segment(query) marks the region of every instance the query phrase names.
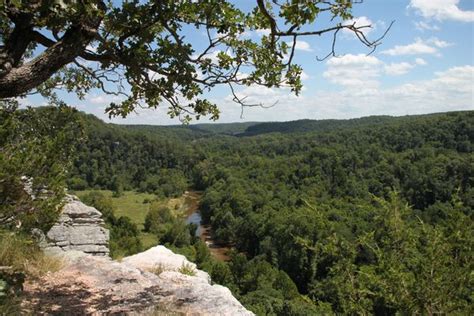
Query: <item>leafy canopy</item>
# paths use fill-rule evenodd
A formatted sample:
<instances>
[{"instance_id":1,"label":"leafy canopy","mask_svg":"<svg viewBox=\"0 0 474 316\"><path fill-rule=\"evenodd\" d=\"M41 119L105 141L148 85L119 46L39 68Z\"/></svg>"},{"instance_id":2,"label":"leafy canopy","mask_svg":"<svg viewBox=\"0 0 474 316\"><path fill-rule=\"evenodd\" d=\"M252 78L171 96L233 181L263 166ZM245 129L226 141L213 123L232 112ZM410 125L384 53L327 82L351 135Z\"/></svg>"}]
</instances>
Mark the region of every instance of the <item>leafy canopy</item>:
<instances>
[{"instance_id":1,"label":"leafy canopy","mask_svg":"<svg viewBox=\"0 0 474 316\"><path fill-rule=\"evenodd\" d=\"M164 103L169 105L169 115L188 121L193 116L209 115L213 120L219 117L219 109L201 95L219 85L228 86L234 97L234 101L244 106L263 106L263 104L249 104L235 93L235 86L256 84L268 87L288 86L297 95L302 87L301 78L302 68L293 62L297 38L333 33L334 41L328 57L335 54L334 46L338 32L342 30L353 32L364 46L375 50L382 38L370 42L363 33L370 25L357 25L347 20L351 18L352 0L300 0L272 1L258 0L250 10L243 10L228 0L178 1L173 0L151 1L122 1L0 0L0 98L23 96L28 93L38 93L55 100L54 88L61 88L82 97L92 88L99 88L105 93L117 96L118 103L111 103L106 110L111 116L125 116L139 107L155 108ZM190 29L206 34L207 39L200 50L191 44L184 31ZM329 27L317 29L315 22L321 19L332 21ZM264 34L258 41L245 35L254 30Z\"/></svg>"}]
</instances>

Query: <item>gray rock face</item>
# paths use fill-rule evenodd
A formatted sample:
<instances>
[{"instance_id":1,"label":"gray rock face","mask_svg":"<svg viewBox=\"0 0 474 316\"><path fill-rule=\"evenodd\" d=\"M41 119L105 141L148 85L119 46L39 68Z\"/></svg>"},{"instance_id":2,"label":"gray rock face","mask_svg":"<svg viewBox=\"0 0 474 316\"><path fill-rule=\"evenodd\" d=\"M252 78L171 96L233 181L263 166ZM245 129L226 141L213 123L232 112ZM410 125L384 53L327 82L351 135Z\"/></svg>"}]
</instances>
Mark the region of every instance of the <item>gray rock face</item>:
<instances>
[{"instance_id":1,"label":"gray rock face","mask_svg":"<svg viewBox=\"0 0 474 316\"><path fill-rule=\"evenodd\" d=\"M33 314L90 315L107 315L111 314L124 315L220 315L254 315L250 311L246 310L227 288L219 285L212 285L202 277L185 275L176 271L165 271L157 275L136 267L135 264L147 266L145 258L151 258L151 254L156 252L150 252L139 260L126 260L118 262L105 257L94 257L77 251L61 252L65 263L64 267L58 271L47 275L35 283L28 283L25 287L25 301L30 302L28 307ZM171 260L180 259L175 253L176 258Z\"/></svg>"},{"instance_id":2,"label":"gray rock face","mask_svg":"<svg viewBox=\"0 0 474 316\"><path fill-rule=\"evenodd\" d=\"M162 245L158 245L145 251L122 259L122 263L138 268L145 271L150 271L158 267L164 271L178 271L184 267L186 267L194 272L195 276L204 280L208 283L210 283L211 279L208 273L198 269L195 263L188 261L185 256L176 254Z\"/></svg>"},{"instance_id":3,"label":"gray rock face","mask_svg":"<svg viewBox=\"0 0 474 316\"><path fill-rule=\"evenodd\" d=\"M62 213L57 223L47 232L46 237L47 245L46 250L49 251L61 250L65 251L74 250L98 256L109 256L108 244L109 240L109 231L103 227L104 222L101 218L102 214L97 210L84 204L76 197L68 195L67 201L62 210Z\"/></svg>"}]
</instances>

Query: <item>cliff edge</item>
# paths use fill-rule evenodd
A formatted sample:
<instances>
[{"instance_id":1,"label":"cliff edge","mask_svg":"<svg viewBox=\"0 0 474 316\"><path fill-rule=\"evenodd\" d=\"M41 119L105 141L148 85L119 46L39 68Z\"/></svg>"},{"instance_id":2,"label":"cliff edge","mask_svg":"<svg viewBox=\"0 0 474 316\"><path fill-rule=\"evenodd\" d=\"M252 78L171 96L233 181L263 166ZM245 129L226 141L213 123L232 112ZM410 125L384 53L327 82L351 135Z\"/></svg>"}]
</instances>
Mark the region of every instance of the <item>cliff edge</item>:
<instances>
[{"instance_id":1,"label":"cliff edge","mask_svg":"<svg viewBox=\"0 0 474 316\"><path fill-rule=\"evenodd\" d=\"M58 257L64 264L59 271L49 273L40 279L26 282L24 292L26 297L24 306L27 311L33 314L54 314L77 315L92 314L189 315L254 315L241 305L228 288L212 283L207 273L197 269L195 264L163 246L157 246L138 254L124 258L120 262L110 259L104 241L105 235L108 242L108 232L103 226L103 222L97 219L98 211L85 205L75 197L64 206L65 211L56 225L46 234L49 244L45 249L50 255ZM86 214L90 214L93 218L89 220Z\"/></svg>"}]
</instances>

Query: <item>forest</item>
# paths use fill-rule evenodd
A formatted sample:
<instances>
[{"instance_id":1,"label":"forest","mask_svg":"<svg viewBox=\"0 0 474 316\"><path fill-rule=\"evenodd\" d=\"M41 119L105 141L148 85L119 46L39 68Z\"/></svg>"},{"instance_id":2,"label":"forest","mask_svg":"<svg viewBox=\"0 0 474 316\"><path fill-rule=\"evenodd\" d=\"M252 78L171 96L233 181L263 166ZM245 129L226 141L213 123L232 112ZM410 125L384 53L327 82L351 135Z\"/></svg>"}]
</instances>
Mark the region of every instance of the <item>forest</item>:
<instances>
[{"instance_id":1,"label":"forest","mask_svg":"<svg viewBox=\"0 0 474 316\"><path fill-rule=\"evenodd\" d=\"M83 116L87 138L79 148L68 182L70 189L94 188L109 189L120 194L120 190L135 190L167 197L178 196L190 187L204 192L200 207L203 220L211 225L214 239L235 249L230 263L196 261L210 272L216 282L228 285L248 308L261 315L290 315L333 312L346 314L370 312L387 314L402 313L439 313L465 312L472 308L472 265L474 190L474 112L454 112L428 115L400 117L370 117L359 119L263 123L219 125L214 131L211 125L192 125L187 127L121 126L106 124L90 116ZM170 230L156 229L161 242L184 248L193 243L192 238L174 238L186 229L175 222ZM193 241L199 243L187 255L209 258L201 242ZM166 210L155 210L156 221L167 222Z\"/></svg>"},{"instance_id":2,"label":"forest","mask_svg":"<svg viewBox=\"0 0 474 316\"><path fill-rule=\"evenodd\" d=\"M95 117L65 107L33 109L5 113L1 131L7 148L17 160L1 161L4 166L14 162L23 169L9 176L14 184L20 174L30 174L49 183L65 183L71 191L109 189L118 197L126 191L146 192L154 195L157 200L181 196L187 190L203 191L199 209L204 222L211 225L213 240L232 248L229 262L219 261L212 257L205 243L194 236L195 227L174 216L172 211L151 201L144 229L158 238L159 242L186 256L210 273L214 282L225 285L250 310L260 315L377 314L469 314L473 312L474 180L474 112L456 112L400 117L377 116L358 119L261 123L210 124L182 126L129 126L106 124ZM138 227L126 217L116 217L108 197L92 192L82 199L101 211L111 231L111 250L129 254L143 250L138 237ZM32 150L49 145L51 158L23 165L21 153L15 151L15 145L25 141L24 121L36 124L37 140L28 146ZM49 217L25 214L25 224L41 221L47 227ZM45 128L52 120L59 122L54 129ZM47 177L55 173L61 180ZM34 168L41 163L45 168Z\"/></svg>"}]
</instances>

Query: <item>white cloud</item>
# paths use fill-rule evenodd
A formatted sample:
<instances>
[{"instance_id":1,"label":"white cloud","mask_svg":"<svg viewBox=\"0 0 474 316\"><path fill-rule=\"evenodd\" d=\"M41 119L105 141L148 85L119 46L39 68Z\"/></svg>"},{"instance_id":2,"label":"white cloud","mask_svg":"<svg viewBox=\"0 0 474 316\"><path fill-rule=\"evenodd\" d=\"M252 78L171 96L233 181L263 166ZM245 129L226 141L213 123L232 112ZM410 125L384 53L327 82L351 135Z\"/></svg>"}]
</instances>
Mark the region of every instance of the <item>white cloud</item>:
<instances>
[{"instance_id":1,"label":"white cloud","mask_svg":"<svg viewBox=\"0 0 474 316\"><path fill-rule=\"evenodd\" d=\"M426 18L433 18L439 20L453 20L465 22L474 22L474 11L465 11L461 10L458 6L459 0L411 0L408 7L414 10L421 15Z\"/></svg>"},{"instance_id":2,"label":"white cloud","mask_svg":"<svg viewBox=\"0 0 474 316\"><path fill-rule=\"evenodd\" d=\"M327 62L328 68L323 74L323 77L329 79L330 82L344 86L348 88L376 88L379 84L377 79L380 75L381 71L380 65L384 64L379 59L374 56L368 56L363 54L355 55L350 54L340 57L332 58Z\"/></svg>"},{"instance_id":3,"label":"white cloud","mask_svg":"<svg viewBox=\"0 0 474 316\"><path fill-rule=\"evenodd\" d=\"M302 71L300 78L301 76L301 80L308 80L310 77L306 72Z\"/></svg>"},{"instance_id":4,"label":"white cloud","mask_svg":"<svg viewBox=\"0 0 474 316\"><path fill-rule=\"evenodd\" d=\"M327 63L327 70L323 73L323 77L328 79L332 83L343 86L346 90L350 90L358 94L364 94L380 86L379 78L384 74L396 76L405 74L417 66L426 65L426 61L421 58L416 58L413 62L385 63L376 57L361 54L355 55L348 54L341 57L330 59Z\"/></svg>"},{"instance_id":5,"label":"white cloud","mask_svg":"<svg viewBox=\"0 0 474 316\"><path fill-rule=\"evenodd\" d=\"M458 110L472 110L474 107L474 66L468 65L448 69L445 71L435 73L433 78L428 80L421 80L403 84L390 88L385 89L380 87L376 90L372 89L367 89L367 93L358 97L350 90L345 89L340 91L334 92L321 91L313 99L318 101L318 108L331 107L339 113L336 117L353 117L384 114L395 115L417 114Z\"/></svg>"},{"instance_id":6,"label":"white cloud","mask_svg":"<svg viewBox=\"0 0 474 316\"><path fill-rule=\"evenodd\" d=\"M432 44L437 47L440 48L445 48L453 45L454 44L444 41L437 39L439 38L434 37L429 39L425 42Z\"/></svg>"},{"instance_id":7,"label":"white cloud","mask_svg":"<svg viewBox=\"0 0 474 316\"><path fill-rule=\"evenodd\" d=\"M301 40L297 40L296 42L295 49L297 50L309 52L312 52L313 50L308 42ZM287 42L287 44L291 47L293 46L293 42Z\"/></svg>"},{"instance_id":8,"label":"white cloud","mask_svg":"<svg viewBox=\"0 0 474 316\"><path fill-rule=\"evenodd\" d=\"M86 50L90 51L91 52L96 53L97 51L97 47L98 49L97 45L91 43L86 46Z\"/></svg>"},{"instance_id":9,"label":"white cloud","mask_svg":"<svg viewBox=\"0 0 474 316\"><path fill-rule=\"evenodd\" d=\"M433 79L415 81L390 88L384 88L380 86L376 89L370 88L349 89L344 84L341 89L336 91L320 90L310 94L308 90L299 97L292 96L287 89L263 89L259 87L248 87L240 94L257 103L265 100L263 105L270 105L277 101L276 106L270 109L254 108L245 108L244 115L245 120L264 121L283 121L307 118L319 119L330 118L348 118L372 115L402 115L427 113L458 110L472 110L474 106L474 66L466 65L467 66L454 67L441 72L435 73ZM222 120L227 122L239 120L240 112L240 107L232 103L229 97L222 101L218 102L222 110ZM342 65L353 67L354 64L375 65L375 68L383 69L384 64L380 61L374 60L368 60L356 55L344 60L336 62L337 66Z\"/></svg>"},{"instance_id":10,"label":"white cloud","mask_svg":"<svg viewBox=\"0 0 474 316\"><path fill-rule=\"evenodd\" d=\"M124 98L119 96L102 94L100 95L87 95L85 99L86 102L89 103L96 105L108 105L112 102L118 102L123 101Z\"/></svg>"},{"instance_id":11,"label":"white cloud","mask_svg":"<svg viewBox=\"0 0 474 316\"><path fill-rule=\"evenodd\" d=\"M390 75L400 75L408 73L408 71L415 67L416 66L407 62L402 62L400 63L393 63L386 65L385 66L385 72Z\"/></svg>"},{"instance_id":12,"label":"white cloud","mask_svg":"<svg viewBox=\"0 0 474 316\"><path fill-rule=\"evenodd\" d=\"M424 31L439 31L440 29L438 26L433 24L433 25L427 23L423 21L417 21L419 22L414 22L416 29L423 32Z\"/></svg>"},{"instance_id":13,"label":"white cloud","mask_svg":"<svg viewBox=\"0 0 474 316\"><path fill-rule=\"evenodd\" d=\"M290 89L285 87L279 88L269 88L262 86L253 85L251 86L245 87L236 92L236 94L239 98L244 99L246 104L260 104L264 106L268 106L272 105L276 103L294 102L298 97L291 93ZM227 101L231 101L234 97L229 94L226 98Z\"/></svg>"},{"instance_id":14,"label":"white cloud","mask_svg":"<svg viewBox=\"0 0 474 316\"><path fill-rule=\"evenodd\" d=\"M270 34L270 30L268 29L259 29L255 30L256 34L260 36L268 36Z\"/></svg>"},{"instance_id":15,"label":"white cloud","mask_svg":"<svg viewBox=\"0 0 474 316\"><path fill-rule=\"evenodd\" d=\"M427 62L422 58L417 58L416 57L415 62L417 65L421 65L422 66L427 65Z\"/></svg>"},{"instance_id":16,"label":"white cloud","mask_svg":"<svg viewBox=\"0 0 474 316\"><path fill-rule=\"evenodd\" d=\"M244 108L242 113L242 107L238 104L232 101L233 96L229 95L223 99L215 100L211 100L219 105L221 110L221 121L227 122L240 120L241 113L246 120L261 121L263 120L272 121L282 120L282 113L284 113L284 120L289 120L296 119L304 114L299 112L305 102L305 98L296 96L287 88L268 88L260 86L250 86L241 88L235 93L239 98L244 99L246 104L250 104L255 106Z\"/></svg>"},{"instance_id":17,"label":"white cloud","mask_svg":"<svg viewBox=\"0 0 474 316\"><path fill-rule=\"evenodd\" d=\"M308 42L300 40L296 41L295 49L309 52L313 51L311 47Z\"/></svg>"},{"instance_id":18,"label":"white cloud","mask_svg":"<svg viewBox=\"0 0 474 316\"><path fill-rule=\"evenodd\" d=\"M340 82L340 89L332 90L310 87L297 98L288 88L272 89L255 86L241 88L236 92L242 97L248 96L246 100L250 103L262 103L265 107L277 103L273 108L265 109L258 107L244 108L244 119L251 121L284 121L308 118L316 119L333 118L348 118L372 115L399 115L427 113L458 110L472 110L474 106L474 66L468 65L451 68L434 74L432 79L414 81L387 88L381 85L377 80L384 72L386 64L373 56L357 55L350 55L345 58L334 58L327 62L328 70L347 68L352 70L345 73L354 76L363 76L368 74L376 83L365 87L363 84L355 85L351 82ZM138 109L137 113L131 113L126 119L114 118L112 122L124 124L180 124L177 119L170 120L166 112L168 107L164 104L155 110L147 109ZM104 111L106 105L111 101L109 97L97 94L88 96L86 100L72 103L79 109L96 115L105 120L109 121ZM240 121L241 107L233 102L231 96L217 98L213 100L220 108L222 112L220 122ZM416 59L410 64L421 64ZM353 70L363 70L359 75ZM371 67L373 72L365 73ZM32 98L30 103L38 103Z\"/></svg>"},{"instance_id":19,"label":"white cloud","mask_svg":"<svg viewBox=\"0 0 474 316\"><path fill-rule=\"evenodd\" d=\"M202 59L210 59L212 63L217 64L219 61L218 56L220 53L224 53L229 56L234 57L234 55L230 52L225 52L221 50L217 49L217 50L210 51L203 55ZM191 57L191 58L196 59L200 56L197 54L193 54Z\"/></svg>"},{"instance_id":20,"label":"white cloud","mask_svg":"<svg viewBox=\"0 0 474 316\"><path fill-rule=\"evenodd\" d=\"M100 96L89 97L91 98L86 98L86 100L93 104L105 104L107 102L108 96L106 95L98 95Z\"/></svg>"},{"instance_id":21,"label":"white cloud","mask_svg":"<svg viewBox=\"0 0 474 316\"><path fill-rule=\"evenodd\" d=\"M402 75L408 73L409 71L417 66L422 66L427 65L427 63L424 59L420 58L416 58L413 63L405 62L395 63L385 64L384 67L385 73L389 75Z\"/></svg>"},{"instance_id":22,"label":"white cloud","mask_svg":"<svg viewBox=\"0 0 474 316\"><path fill-rule=\"evenodd\" d=\"M406 45L397 45L393 48L386 50L385 50L380 53L395 56L400 55L421 54L433 54L437 53L437 49L431 46L430 46L421 40L419 39L414 42L414 43Z\"/></svg>"},{"instance_id":23,"label":"white cloud","mask_svg":"<svg viewBox=\"0 0 474 316\"><path fill-rule=\"evenodd\" d=\"M457 91L457 92L469 94L471 95L471 101L474 101L472 98L474 97L474 66L467 65L465 66L461 66L453 67L443 72L436 72L435 74L437 78L432 81L432 85L443 90ZM471 102L470 106L474 106L474 102ZM441 87L446 86L443 88Z\"/></svg>"},{"instance_id":24,"label":"white cloud","mask_svg":"<svg viewBox=\"0 0 474 316\"><path fill-rule=\"evenodd\" d=\"M432 38L427 40L423 40L419 38L417 38L414 43L406 45L397 45L391 49L385 50L380 53L393 56L406 55L429 54L438 54L438 48L444 48L452 45L453 44L438 39L436 38Z\"/></svg>"},{"instance_id":25,"label":"white cloud","mask_svg":"<svg viewBox=\"0 0 474 316\"><path fill-rule=\"evenodd\" d=\"M149 77L150 77L151 80L157 80L162 78L166 78L165 76L154 71L150 70L147 71Z\"/></svg>"},{"instance_id":26,"label":"white cloud","mask_svg":"<svg viewBox=\"0 0 474 316\"><path fill-rule=\"evenodd\" d=\"M429 80L407 83L386 91L386 96L399 99L400 104L409 104L414 107L425 111L434 108L430 111L437 110L442 111L449 110L456 107L467 109L471 109L474 105L474 66L467 65L465 66L454 67L442 72L435 72L435 78Z\"/></svg>"}]
</instances>

